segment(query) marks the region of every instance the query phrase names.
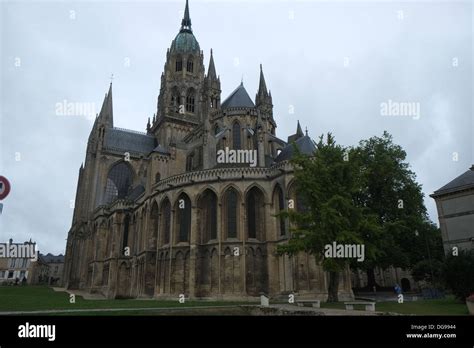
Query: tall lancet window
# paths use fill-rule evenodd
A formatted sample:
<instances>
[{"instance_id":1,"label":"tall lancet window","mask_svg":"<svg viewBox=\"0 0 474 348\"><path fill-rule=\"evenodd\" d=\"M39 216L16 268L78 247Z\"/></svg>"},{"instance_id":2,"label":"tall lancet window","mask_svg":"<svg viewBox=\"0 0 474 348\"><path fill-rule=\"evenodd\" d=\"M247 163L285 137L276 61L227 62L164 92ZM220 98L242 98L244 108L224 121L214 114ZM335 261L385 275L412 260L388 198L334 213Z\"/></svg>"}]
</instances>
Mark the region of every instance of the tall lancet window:
<instances>
[{"instance_id":1,"label":"tall lancet window","mask_svg":"<svg viewBox=\"0 0 474 348\"><path fill-rule=\"evenodd\" d=\"M193 73L193 59L191 58L190 57L187 61L187 72Z\"/></svg>"},{"instance_id":2,"label":"tall lancet window","mask_svg":"<svg viewBox=\"0 0 474 348\"><path fill-rule=\"evenodd\" d=\"M234 149L241 149L241 128L239 123L237 122L235 122L232 127L233 146Z\"/></svg>"},{"instance_id":3,"label":"tall lancet window","mask_svg":"<svg viewBox=\"0 0 474 348\"><path fill-rule=\"evenodd\" d=\"M175 71L177 72L182 71L183 63L181 58L178 58L176 61Z\"/></svg>"},{"instance_id":4,"label":"tall lancet window","mask_svg":"<svg viewBox=\"0 0 474 348\"><path fill-rule=\"evenodd\" d=\"M195 98L194 91L191 89L190 89L187 94L186 99L186 111L192 113L196 112L195 111Z\"/></svg>"},{"instance_id":5,"label":"tall lancet window","mask_svg":"<svg viewBox=\"0 0 474 348\"><path fill-rule=\"evenodd\" d=\"M234 188L230 188L226 193L225 200L226 214L227 224L227 238L237 238L237 202L238 198L237 193Z\"/></svg>"},{"instance_id":6,"label":"tall lancet window","mask_svg":"<svg viewBox=\"0 0 474 348\"><path fill-rule=\"evenodd\" d=\"M191 226L191 202L188 196L184 193L179 196L176 209L177 213L177 217L176 221L178 226L177 225L178 237L178 242L188 242L190 234Z\"/></svg>"}]
</instances>

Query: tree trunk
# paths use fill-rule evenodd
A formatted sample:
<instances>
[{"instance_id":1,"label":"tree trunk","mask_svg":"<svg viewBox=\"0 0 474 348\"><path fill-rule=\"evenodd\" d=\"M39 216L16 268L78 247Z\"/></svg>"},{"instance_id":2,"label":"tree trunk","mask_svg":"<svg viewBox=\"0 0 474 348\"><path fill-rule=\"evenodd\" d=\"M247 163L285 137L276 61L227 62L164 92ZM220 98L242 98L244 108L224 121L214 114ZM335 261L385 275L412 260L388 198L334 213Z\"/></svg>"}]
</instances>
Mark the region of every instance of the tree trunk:
<instances>
[{"instance_id":1,"label":"tree trunk","mask_svg":"<svg viewBox=\"0 0 474 348\"><path fill-rule=\"evenodd\" d=\"M371 291L372 291L374 286L377 287L378 285L376 284L375 277L374 269L372 267L371 269L367 269L367 286L370 292Z\"/></svg>"},{"instance_id":2,"label":"tree trunk","mask_svg":"<svg viewBox=\"0 0 474 348\"><path fill-rule=\"evenodd\" d=\"M338 298L339 278L339 272L334 272L330 271L329 274L328 296L328 298L327 302L338 302Z\"/></svg>"}]
</instances>

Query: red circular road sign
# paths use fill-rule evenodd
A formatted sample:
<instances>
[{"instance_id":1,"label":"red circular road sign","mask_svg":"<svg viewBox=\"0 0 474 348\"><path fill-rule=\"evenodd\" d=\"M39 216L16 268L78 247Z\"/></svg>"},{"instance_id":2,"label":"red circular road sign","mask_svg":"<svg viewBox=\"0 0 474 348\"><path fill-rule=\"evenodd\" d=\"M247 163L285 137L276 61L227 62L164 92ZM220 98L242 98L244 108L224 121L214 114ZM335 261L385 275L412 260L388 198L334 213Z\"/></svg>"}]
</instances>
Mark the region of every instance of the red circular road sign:
<instances>
[{"instance_id":1,"label":"red circular road sign","mask_svg":"<svg viewBox=\"0 0 474 348\"><path fill-rule=\"evenodd\" d=\"M0 200L2 200L8 196L11 187L9 182L4 176L0 176Z\"/></svg>"}]
</instances>

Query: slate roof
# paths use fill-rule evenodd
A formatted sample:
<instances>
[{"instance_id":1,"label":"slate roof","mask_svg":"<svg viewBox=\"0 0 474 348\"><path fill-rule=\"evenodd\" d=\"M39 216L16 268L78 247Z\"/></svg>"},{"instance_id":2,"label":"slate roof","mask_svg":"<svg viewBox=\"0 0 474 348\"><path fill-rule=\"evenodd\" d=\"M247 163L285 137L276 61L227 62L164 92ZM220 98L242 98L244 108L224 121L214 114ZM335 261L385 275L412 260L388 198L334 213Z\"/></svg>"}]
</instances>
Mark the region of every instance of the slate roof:
<instances>
[{"instance_id":1,"label":"slate roof","mask_svg":"<svg viewBox=\"0 0 474 348\"><path fill-rule=\"evenodd\" d=\"M241 83L229 96L221 105L222 109L237 107L247 107L251 108L255 107L255 105L250 97L247 92L243 85L243 83Z\"/></svg>"},{"instance_id":2,"label":"slate roof","mask_svg":"<svg viewBox=\"0 0 474 348\"><path fill-rule=\"evenodd\" d=\"M156 146L156 142L154 137L146 134L118 128L108 128L105 134L105 142L104 147L109 150L124 152L130 152L147 155L154 150Z\"/></svg>"},{"instance_id":3,"label":"slate roof","mask_svg":"<svg viewBox=\"0 0 474 348\"><path fill-rule=\"evenodd\" d=\"M310 137L306 135L300 138L294 142L299 150L304 154L312 155L316 149L316 147L313 141ZM294 152L293 142L288 144L285 148L283 148L279 155L276 157L275 162L279 162L292 159Z\"/></svg>"},{"instance_id":4,"label":"slate roof","mask_svg":"<svg viewBox=\"0 0 474 348\"><path fill-rule=\"evenodd\" d=\"M145 191L145 189L143 185L139 185L134 188L133 188L129 194L126 198L128 200L132 201L136 201Z\"/></svg>"},{"instance_id":5,"label":"slate roof","mask_svg":"<svg viewBox=\"0 0 474 348\"><path fill-rule=\"evenodd\" d=\"M65 258L64 255L61 254L57 255L57 256L50 253L49 253L46 255L40 254L40 256L44 262L49 263L63 263Z\"/></svg>"},{"instance_id":6,"label":"slate roof","mask_svg":"<svg viewBox=\"0 0 474 348\"><path fill-rule=\"evenodd\" d=\"M454 192L471 188L474 188L474 164L470 169L439 189L434 192L431 196L432 197L440 196L441 195Z\"/></svg>"},{"instance_id":7,"label":"slate roof","mask_svg":"<svg viewBox=\"0 0 474 348\"><path fill-rule=\"evenodd\" d=\"M188 32L182 31L184 32L180 32L172 42L170 49L171 52L176 52L183 53L199 51L200 50L200 46L192 32Z\"/></svg>"},{"instance_id":8,"label":"slate roof","mask_svg":"<svg viewBox=\"0 0 474 348\"><path fill-rule=\"evenodd\" d=\"M165 154L170 154L162 145L158 144L153 150L153 152L155 152Z\"/></svg>"}]
</instances>

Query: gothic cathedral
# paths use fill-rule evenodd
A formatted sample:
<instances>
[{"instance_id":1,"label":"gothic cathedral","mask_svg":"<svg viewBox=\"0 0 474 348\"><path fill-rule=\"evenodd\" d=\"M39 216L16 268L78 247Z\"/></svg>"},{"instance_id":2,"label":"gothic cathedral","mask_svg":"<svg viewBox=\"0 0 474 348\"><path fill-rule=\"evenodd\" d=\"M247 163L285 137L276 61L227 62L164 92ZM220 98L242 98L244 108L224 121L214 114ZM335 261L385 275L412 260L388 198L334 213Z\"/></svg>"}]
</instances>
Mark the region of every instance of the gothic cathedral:
<instances>
[{"instance_id":1,"label":"gothic cathedral","mask_svg":"<svg viewBox=\"0 0 474 348\"><path fill-rule=\"evenodd\" d=\"M85 162L80 168L72 225L68 234L65 265L65 286L70 289L79 289L102 294L109 298L134 298L138 297L175 298L182 294L190 298L241 299L265 293L273 297L293 293L323 300L327 298L327 276L313 256L303 253L293 256L277 255L276 247L287 242L290 232L289 222L275 214L287 209L289 200L296 202L295 209L299 207L290 161L295 143L303 153L312 154L316 147L311 138L303 133L298 122L296 133L285 141L277 137L271 92L267 89L261 65L259 85L255 100L251 99L242 83L221 103L221 79L216 73L212 49L206 74L203 53L192 31L189 9L187 1L181 28L167 52L156 113L148 122L144 133L114 127L111 84L89 136ZM219 150L255 153L254 164L243 161L218 161ZM341 278L339 291L341 299L352 298L349 270Z\"/></svg>"}]
</instances>

